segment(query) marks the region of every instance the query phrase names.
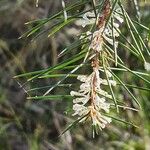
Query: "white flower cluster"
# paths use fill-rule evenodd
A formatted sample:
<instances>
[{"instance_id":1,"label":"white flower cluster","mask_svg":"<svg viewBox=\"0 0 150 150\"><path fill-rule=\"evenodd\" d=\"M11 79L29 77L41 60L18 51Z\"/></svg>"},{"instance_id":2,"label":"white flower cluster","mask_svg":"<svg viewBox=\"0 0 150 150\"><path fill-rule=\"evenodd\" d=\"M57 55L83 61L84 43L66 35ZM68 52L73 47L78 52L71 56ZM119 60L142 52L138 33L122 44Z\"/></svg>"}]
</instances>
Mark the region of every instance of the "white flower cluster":
<instances>
[{"instance_id":1,"label":"white flower cluster","mask_svg":"<svg viewBox=\"0 0 150 150\"><path fill-rule=\"evenodd\" d=\"M92 41L90 47L92 49L99 52L100 51L102 50L102 45L103 39L109 43L110 45L114 45L114 43L116 48L118 47L118 43L117 41L113 41L113 36L114 38L119 36L119 32L118 34L120 24L123 22L123 19L121 15L119 14L121 14L121 10L119 9L117 9L113 12L112 17L114 21L111 24L111 21L109 21L107 26L106 27L104 26L101 28L97 30L93 33L92 34L89 30L87 33L88 39L92 39ZM96 22L98 19L100 15L98 13L98 15L97 19L93 17L95 16L94 12L88 12L83 15L83 19L80 19L77 23L79 26L81 23L82 27L96 23Z\"/></svg>"},{"instance_id":2,"label":"white flower cluster","mask_svg":"<svg viewBox=\"0 0 150 150\"><path fill-rule=\"evenodd\" d=\"M81 23L84 28L87 24L88 25L96 23L98 29L94 32L92 34L89 30L87 33L87 37L85 37L81 36L80 39L84 38L88 38L91 42L89 48L94 51L96 55L93 61L93 71L90 75L86 76L86 75L79 76L76 78L82 82L80 86L80 90L78 91L71 91L71 96L74 96L73 103L74 103L73 108L74 112L73 116L78 115L80 119L81 118L80 122L91 119L93 126L97 126L102 130L107 124L111 122L111 118L104 115L103 113L109 113L110 105L106 100L107 99L112 99L112 96L106 91L102 90L102 85L108 85L108 81L111 86L116 86L116 81L115 81L111 79L112 75L107 69L106 72L105 72L109 79L108 80L100 78L99 71L99 58L96 56L100 54L100 53L103 49L103 45L106 40L110 45L114 45L115 44L116 49L119 43L114 40L114 38L119 36L118 29L119 25L123 22L123 19L121 18L119 10L115 10L112 15L112 22L108 22L107 27L106 25L107 13L109 12L107 7L104 8L106 9L103 13L101 17L99 13L96 19L94 12L88 12L83 15L83 19L77 22L78 24Z\"/></svg>"},{"instance_id":3,"label":"white flower cluster","mask_svg":"<svg viewBox=\"0 0 150 150\"><path fill-rule=\"evenodd\" d=\"M73 101L74 105L73 106L73 110L75 111L73 115L77 115L80 117L86 116L80 121L83 121L87 119L87 118L91 118L92 122L92 125L97 126L97 124L99 128L102 129L106 126L106 124L111 122L111 118L105 116L100 113L100 110L102 113L102 110L107 113L109 113L110 104L106 102L106 98L108 98L112 99L112 96L107 93L107 92L101 89L101 85L106 85L108 84L107 80L103 79L100 78L99 74L99 70L95 69L89 76L81 75L77 77L79 78L76 78L82 82L84 82L80 85L80 89L78 92L74 91L71 91L71 96L75 96L76 97ZM113 86L117 85L115 84L117 83L113 80L109 80L110 84ZM110 72L108 74L110 77Z\"/></svg>"},{"instance_id":4,"label":"white flower cluster","mask_svg":"<svg viewBox=\"0 0 150 150\"><path fill-rule=\"evenodd\" d=\"M144 64L145 69L148 71L150 71L150 63L146 62Z\"/></svg>"}]
</instances>

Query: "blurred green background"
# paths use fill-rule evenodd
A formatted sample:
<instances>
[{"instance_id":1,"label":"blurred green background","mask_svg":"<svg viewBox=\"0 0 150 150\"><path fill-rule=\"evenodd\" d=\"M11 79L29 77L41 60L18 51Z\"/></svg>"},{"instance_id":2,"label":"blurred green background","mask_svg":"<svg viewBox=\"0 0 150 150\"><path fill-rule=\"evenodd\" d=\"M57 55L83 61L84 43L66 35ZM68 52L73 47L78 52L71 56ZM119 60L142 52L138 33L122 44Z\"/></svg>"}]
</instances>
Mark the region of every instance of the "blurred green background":
<instances>
[{"instance_id":1,"label":"blurred green background","mask_svg":"<svg viewBox=\"0 0 150 150\"><path fill-rule=\"evenodd\" d=\"M21 79L17 80L12 77L18 74L43 69L55 65L60 61L64 60L72 55L78 53L79 49L77 49L59 60L57 56L59 52L77 38L76 35L80 33L80 29L75 25L68 26L63 29L52 38L47 38L44 33L34 40L31 40L34 38L26 38L18 39L24 32L31 29L36 24L33 24L26 26L25 23L32 20L44 18L54 14L62 9L60 0L39 0L39 7L36 9L34 0L0 0L0 150L150 150L150 92L135 89L133 92L140 101L143 108L139 113L124 110L121 113L124 119L125 118L140 126L137 128L116 122L114 122L105 130L93 140L90 125L78 125L70 131L67 131L63 136L59 137L59 135L72 119L71 114L67 114L72 106L72 103L64 100L58 101L51 101L27 100L28 92L30 88L52 84L57 79L48 79L35 81L31 82L24 87L20 87L20 84L24 83L26 79ZM139 1L141 16L141 21L145 26L150 27L150 2L147 0L147 2ZM127 51L120 54L130 68L139 68L140 72L144 67ZM135 7L131 1L127 0L124 4L131 17L136 17ZM121 77L129 83L132 82L142 86L143 84L135 78L122 74ZM129 106L133 106L125 92L120 96L128 100ZM34 91L34 94L40 95L44 91ZM69 93L69 89L61 89L64 93ZM140 33L144 35L146 33L139 28ZM128 36L126 29L124 28L124 33ZM149 37L145 37L145 41L149 40ZM72 0L66 3L75 2ZM57 93L57 88L53 93ZM46 29L48 25L43 27ZM146 60L150 60L148 56ZM118 89L118 94L121 89ZM83 8L78 8L82 10Z\"/></svg>"}]
</instances>

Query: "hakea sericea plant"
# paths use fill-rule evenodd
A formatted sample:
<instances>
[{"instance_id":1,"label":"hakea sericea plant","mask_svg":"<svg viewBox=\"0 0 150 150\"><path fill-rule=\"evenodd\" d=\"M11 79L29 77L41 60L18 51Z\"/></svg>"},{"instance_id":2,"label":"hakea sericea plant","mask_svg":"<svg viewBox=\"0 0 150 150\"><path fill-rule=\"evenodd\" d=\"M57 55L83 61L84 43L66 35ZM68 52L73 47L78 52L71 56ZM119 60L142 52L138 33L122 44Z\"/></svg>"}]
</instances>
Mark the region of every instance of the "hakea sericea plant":
<instances>
[{"instance_id":1,"label":"hakea sericea plant","mask_svg":"<svg viewBox=\"0 0 150 150\"><path fill-rule=\"evenodd\" d=\"M150 31L147 27L136 21L132 20L122 5L121 1L116 1L104 0L99 4L94 4L94 0L90 1L94 9L88 8L81 12L80 11L79 6L89 6L89 1L76 2L72 5L67 6L64 0L62 0L62 10L56 14L41 20L34 20L38 24L30 30L23 34L20 38L27 36L28 37L37 33L38 30L41 29L39 34L37 34L35 38L42 34L46 33L48 37L52 36L65 26L75 21L75 24L83 27L85 32L81 34L80 39L78 39L69 46L62 50L58 56L59 58L71 52L71 50L76 49L81 46L81 52L56 65L46 69L22 74L14 77L14 78L27 77L27 82L22 85L25 92L29 95L28 99L47 99L52 100L56 99L73 97L73 115L79 118L66 128L63 133L79 122L83 122L87 121L92 123L94 133L108 126L112 119L131 125L135 126L132 122L128 122L115 117L114 114L110 115L110 108L115 105L117 112L119 107L120 108L138 111L135 105L141 106L134 94L134 87L136 89L149 91L149 89L144 87L128 84L130 80L124 81L118 75L113 73L112 69L117 71L129 73L134 77L150 85L150 81L145 77L149 77L149 74L133 70L126 66L125 62L122 59L117 53L118 42L119 40L119 46L122 50L126 50L133 54L135 58L143 62L146 70L150 71L150 64L146 60L144 53L146 52L150 55L148 47L136 27L137 26L145 30ZM80 89L76 91L71 91L69 95L60 95L60 92L56 95L47 95L56 87L70 87L75 84L61 84L67 77L74 77L78 76L77 79L81 82ZM55 84L26 90L25 84L37 79L46 78L52 78L54 77L63 77ZM124 90L128 93L133 100L135 108L128 107L128 103L120 101L118 95L114 96L113 88L116 86L122 86ZM87 70L93 70L88 75L84 74L82 75L74 74L79 68L88 66ZM125 31L129 31L127 39L119 28L124 20L124 27ZM47 24L50 20L52 24L48 30L42 30L43 26ZM43 90L49 88L42 96L38 96L36 90ZM59 70L65 70L69 69L68 74L58 74ZM76 8L79 11L75 14L72 14ZM90 30L85 30L86 25L90 27ZM111 67L111 63L115 63L115 67ZM33 94L35 92L36 95L32 97L29 93ZM33 21L26 23L29 24L35 23ZM118 82L114 81L114 77ZM37 4L38 7L38 0L36 0ZM49 33L44 32L49 30ZM129 88L133 89L131 92ZM84 62L81 62L82 58ZM121 95L124 96L125 93Z\"/></svg>"},{"instance_id":2,"label":"hakea sericea plant","mask_svg":"<svg viewBox=\"0 0 150 150\"><path fill-rule=\"evenodd\" d=\"M104 48L104 42L109 42L107 43L113 46L114 44L117 49L118 43L112 39L119 36L119 35L115 28L119 28L119 24L123 22L123 19L115 11L112 15L114 22L112 22L108 19L110 15L110 5L109 1L105 1L104 7L102 13L100 14L96 14L97 18L95 20L93 17L95 14L91 12L87 12L87 13L83 15L83 19L79 21L84 23L81 25L84 27L87 25L96 23L97 28L96 29L93 33L88 31L87 35L91 42L89 47L89 51L90 49L92 56L94 53L94 59L93 57L91 61L91 65L93 72L89 75L80 75L76 78L83 83L80 86L80 90L78 91L71 91L71 96L75 97L73 100L74 105L73 106L74 113L73 116L77 115L79 118L80 122L91 120L92 122L93 127L97 127L101 130L106 127L107 124L111 122L111 118L107 116L104 115L104 113L109 113L110 109L110 103L106 101L108 100L106 99L112 99L112 95L111 95L106 91L103 90L103 85L116 86L116 82L117 81L113 80L112 75L109 69L107 69L108 65L107 56L104 55L107 53ZM105 65L105 74L107 78L108 79L102 79L100 71L100 66L101 64ZM105 62L101 61L105 58ZM116 11L118 11L117 8ZM82 36L81 39L83 38Z\"/></svg>"}]
</instances>

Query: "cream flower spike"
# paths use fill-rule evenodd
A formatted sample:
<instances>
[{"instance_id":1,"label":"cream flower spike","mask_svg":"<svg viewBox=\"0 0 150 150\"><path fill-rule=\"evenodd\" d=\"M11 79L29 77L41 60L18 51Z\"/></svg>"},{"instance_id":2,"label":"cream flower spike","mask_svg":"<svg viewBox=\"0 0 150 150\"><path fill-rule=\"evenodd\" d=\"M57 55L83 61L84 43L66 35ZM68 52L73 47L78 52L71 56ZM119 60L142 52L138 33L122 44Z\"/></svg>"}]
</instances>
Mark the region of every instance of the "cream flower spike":
<instances>
[{"instance_id":1,"label":"cream flower spike","mask_svg":"<svg viewBox=\"0 0 150 150\"><path fill-rule=\"evenodd\" d=\"M73 106L74 113L73 116L77 115L80 117L78 118L86 116L79 122L81 122L89 118L92 122L92 125L97 126L99 126L100 129L103 129L106 125L107 124L111 122L111 118L105 116L98 111L109 113L110 105L110 104L106 102L106 98L112 98L112 96L110 95L105 91L101 89L101 85L107 85L106 80L99 77L99 70L95 69L89 76L84 75L80 75L76 78L82 82L81 86L79 91L71 91L70 94L75 97L73 100L74 105ZM92 93L93 88L95 88L96 92L95 90L96 93ZM93 100L92 105L90 105L92 96L93 98ZM93 83L96 78L96 82L93 86ZM114 86L113 80L110 80ZM93 87L94 86L96 87Z\"/></svg>"},{"instance_id":2,"label":"cream flower spike","mask_svg":"<svg viewBox=\"0 0 150 150\"><path fill-rule=\"evenodd\" d=\"M95 22L96 21L94 12L89 12L91 11L87 12L82 16L82 19L77 20L76 23L78 25L83 27L83 28L87 26L88 25L94 24Z\"/></svg>"},{"instance_id":3,"label":"cream flower spike","mask_svg":"<svg viewBox=\"0 0 150 150\"><path fill-rule=\"evenodd\" d=\"M92 42L90 46L90 48L95 50L99 52L102 50L102 44L101 44L103 39L109 43L111 45L113 45L114 44L113 40L113 36L116 37L119 37L119 34L117 30L119 30L119 27L122 22L123 24L123 19L121 15L122 13L121 14L121 10L122 9L118 8L113 11L112 18L114 18L113 27L113 29L111 24L110 20L106 28L103 27L98 30L96 30L92 35L91 33L91 37L90 35L89 37L90 31L87 31L87 37L88 39L92 39L93 38ZM97 14L97 18L95 18L95 15L93 11L91 12L86 12L83 16L83 18L77 21L77 25L82 25L80 26L84 27L88 25L91 25L95 23L96 23L96 21L100 15L101 14ZM117 48L118 47L118 43L116 40L115 42L115 47ZM84 38L86 36L81 36L80 39ZM112 29L113 31L113 35L112 34ZM104 29L104 33L103 31Z\"/></svg>"},{"instance_id":4,"label":"cream flower spike","mask_svg":"<svg viewBox=\"0 0 150 150\"><path fill-rule=\"evenodd\" d=\"M73 116L77 116L81 120L78 122L91 121L93 126L97 127L101 130L105 128L111 121L110 117L106 116L110 111L110 103L107 101L114 98L108 92L103 89L104 86L116 86L116 81L113 80L111 72L106 67L105 72L101 69L99 65L102 64L102 58L104 53L105 55L105 49L103 49L104 40L105 41L112 45L114 44L113 40L113 36L114 36L118 38L119 34L116 29L117 28L118 29L123 20L119 14L120 14L119 10L116 9L113 13L111 17L113 17L113 28L111 22L108 22L107 26L105 26L109 15L110 15L110 4L108 0L106 0L101 15L97 14L98 18L94 18L95 15L94 12L88 12L83 15L83 19L80 19L80 24L82 21L82 26L84 27L87 25L93 24L97 21L96 25L98 25L96 29L93 33L89 31L86 32L86 37L81 35L80 39L85 38L90 40L89 50L91 50L91 53L95 55L91 62L91 66L93 70L93 72L89 75L80 75L76 78L81 82L80 89L77 91L72 91L71 90L70 95L74 97L73 102L73 112L74 110ZM101 71L106 74L107 78L107 80L100 77L100 71ZM116 47L118 46L118 42L115 42ZM112 34L112 29L113 31L113 35Z\"/></svg>"}]
</instances>

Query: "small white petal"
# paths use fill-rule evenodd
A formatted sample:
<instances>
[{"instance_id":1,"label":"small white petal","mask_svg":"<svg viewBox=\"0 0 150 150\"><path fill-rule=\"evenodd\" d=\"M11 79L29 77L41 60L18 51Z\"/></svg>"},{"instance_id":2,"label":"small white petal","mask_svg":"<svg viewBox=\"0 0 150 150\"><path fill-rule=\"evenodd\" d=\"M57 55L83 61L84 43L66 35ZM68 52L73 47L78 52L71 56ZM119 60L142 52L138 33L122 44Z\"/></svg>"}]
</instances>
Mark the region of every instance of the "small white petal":
<instances>
[{"instance_id":1,"label":"small white petal","mask_svg":"<svg viewBox=\"0 0 150 150\"><path fill-rule=\"evenodd\" d=\"M98 88L97 93L108 98L112 99L112 96L109 94L107 94L109 93L101 89L99 89Z\"/></svg>"},{"instance_id":2,"label":"small white petal","mask_svg":"<svg viewBox=\"0 0 150 150\"><path fill-rule=\"evenodd\" d=\"M102 79L101 82L101 84L106 85L108 85L108 81L106 79ZM115 80L109 80L109 82L112 86L116 86L116 84L117 84Z\"/></svg>"},{"instance_id":3,"label":"small white petal","mask_svg":"<svg viewBox=\"0 0 150 150\"><path fill-rule=\"evenodd\" d=\"M80 39L80 40L84 38L86 36L81 35L79 39Z\"/></svg>"},{"instance_id":4,"label":"small white petal","mask_svg":"<svg viewBox=\"0 0 150 150\"><path fill-rule=\"evenodd\" d=\"M97 106L99 110L103 109L104 111L108 113L109 112L110 104L105 102L105 98L100 98L97 94L96 96L95 105Z\"/></svg>"},{"instance_id":5,"label":"small white petal","mask_svg":"<svg viewBox=\"0 0 150 150\"><path fill-rule=\"evenodd\" d=\"M95 13L88 12L83 15L82 23L82 27L84 27L91 24L94 24L96 20L95 18L90 18L90 19L87 17L95 17L93 16L94 14Z\"/></svg>"},{"instance_id":6,"label":"small white petal","mask_svg":"<svg viewBox=\"0 0 150 150\"><path fill-rule=\"evenodd\" d=\"M90 83L84 83L80 85L80 92L82 92L86 93L90 91L91 89Z\"/></svg>"},{"instance_id":7,"label":"small white petal","mask_svg":"<svg viewBox=\"0 0 150 150\"><path fill-rule=\"evenodd\" d=\"M119 24L114 22L113 25L115 28L113 29L118 28L119 28Z\"/></svg>"},{"instance_id":8,"label":"small white petal","mask_svg":"<svg viewBox=\"0 0 150 150\"><path fill-rule=\"evenodd\" d=\"M112 75L110 71L106 70L106 74L107 74L109 78L113 76Z\"/></svg>"},{"instance_id":9,"label":"small white petal","mask_svg":"<svg viewBox=\"0 0 150 150\"><path fill-rule=\"evenodd\" d=\"M123 17L122 19L119 15L116 15L115 18L121 23L123 23L124 19L123 21Z\"/></svg>"},{"instance_id":10,"label":"small white petal","mask_svg":"<svg viewBox=\"0 0 150 150\"><path fill-rule=\"evenodd\" d=\"M77 98L73 100L73 103L82 103L83 105L87 103L89 100L89 96L87 96L85 97Z\"/></svg>"},{"instance_id":11,"label":"small white petal","mask_svg":"<svg viewBox=\"0 0 150 150\"><path fill-rule=\"evenodd\" d=\"M113 45L113 39L110 38L103 34L104 39L110 44Z\"/></svg>"},{"instance_id":12,"label":"small white petal","mask_svg":"<svg viewBox=\"0 0 150 150\"><path fill-rule=\"evenodd\" d=\"M86 32L87 35L91 35L93 33L89 31Z\"/></svg>"},{"instance_id":13,"label":"small white petal","mask_svg":"<svg viewBox=\"0 0 150 150\"><path fill-rule=\"evenodd\" d=\"M113 42L113 39L110 38L103 34L104 39L110 44L113 45L115 44L115 47L118 47L118 42L117 41Z\"/></svg>"},{"instance_id":14,"label":"small white petal","mask_svg":"<svg viewBox=\"0 0 150 150\"><path fill-rule=\"evenodd\" d=\"M115 80L110 80L110 84L113 86L117 86L115 85L117 84Z\"/></svg>"},{"instance_id":15,"label":"small white petal","mask_svg":"<svg viewBox=\"0 0 150 150\"><path fill-rule=\"evenodd\" d=\"M110 27L106 27L108 28L105 28L104 33L109 36L112 36L112 29L111 31Z\"/></svg>"},{"instance_id":16,"label":"small white petal","mask_svg":"<svg viewBox=\"0 0 150 150\"><path fill-rule=\"evenodd\" d=\"M72 96L84 96L84 94L79 92L73 91L71 91L70 94Z\"/></svg>"},{"instance_id":17,"label":"small white petal","mask_svg":"<svg viewBox=\"0 0 150 150\"><path fill-rule=\"evenodd\" d=\"M145 69L148 71L150 71L150 63L146 62L144 64Z\"/></svg>"},{"instance_id":18,"label":"small white petal","mask_svg":"<svg viewBox=\"0 0 150 150\"><path fill-rule=\"evenodd\" d=\"M84 75L80 75L76 78L82 82L86 82L87 78L88 77Z\"/></svg>"},{"instance_id":19,"label":"small white petal","mask_svg":"<svg viewBox=\"0 0 150 150\"><path fill-rule=\"evenodd\" d=\"M115 14L113 14L116 19L121 23L123 23L124 20L123 19L121 15L119 14L122 14L122 10L119 8L118 8L114 11L117 11L113 13Z\"/></svg>"},{"instance_id":20,"label":"small white petal","mask_svg":"<svg viewBox=\"0 0 150 150\"><path fill-rule=\"evenodd\" d=\"M76 113L72 114L73 116L77 115L82 116L86 115L89 111L88 108L83 105L78 104L74 104L76 105L73 105L73 109L75 112Z\"/></svg>"}]
</instances>

